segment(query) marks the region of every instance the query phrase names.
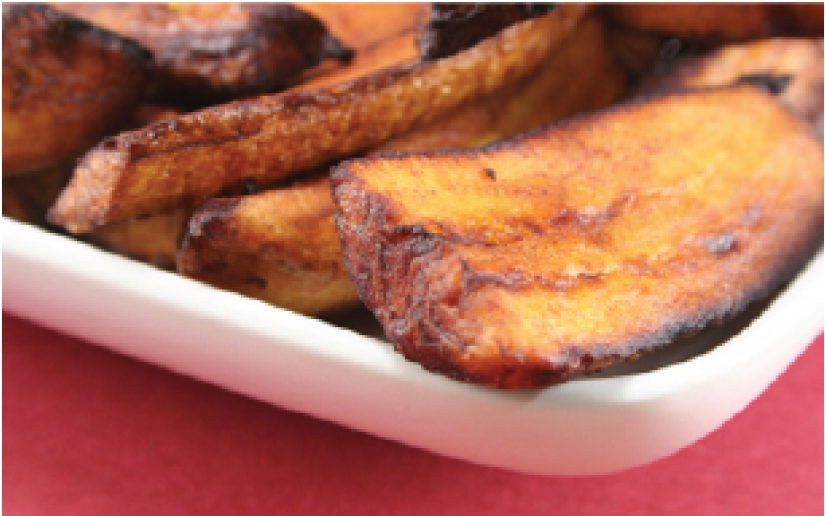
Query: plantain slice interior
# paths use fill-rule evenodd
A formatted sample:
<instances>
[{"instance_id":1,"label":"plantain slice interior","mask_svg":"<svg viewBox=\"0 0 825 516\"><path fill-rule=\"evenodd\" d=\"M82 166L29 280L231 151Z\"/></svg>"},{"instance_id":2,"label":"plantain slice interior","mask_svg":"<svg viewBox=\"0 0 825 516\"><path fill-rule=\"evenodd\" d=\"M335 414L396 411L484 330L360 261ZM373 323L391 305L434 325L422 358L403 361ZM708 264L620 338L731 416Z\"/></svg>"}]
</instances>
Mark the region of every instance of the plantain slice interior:
<instances>
[{"instance_id":1,"label":"plantain slice interior","mask_svg":"<svg viewBox=\"0 0 825 516\"><path fill-rule=\"evenodd\" d=\"M516 139L473 150L407 154L349 160L336 167L332 175L337 225L348 270L358 293L402 354L426 368L457 379L503 388L541 387L600 369L614 361L629 360L740 312L753 300L765 296L793 274L822 242L823 150L809 125L789 112L769 94L748 84L668 94L620 105L598 113L567 120Z\"/></svg>"}]
</instances>

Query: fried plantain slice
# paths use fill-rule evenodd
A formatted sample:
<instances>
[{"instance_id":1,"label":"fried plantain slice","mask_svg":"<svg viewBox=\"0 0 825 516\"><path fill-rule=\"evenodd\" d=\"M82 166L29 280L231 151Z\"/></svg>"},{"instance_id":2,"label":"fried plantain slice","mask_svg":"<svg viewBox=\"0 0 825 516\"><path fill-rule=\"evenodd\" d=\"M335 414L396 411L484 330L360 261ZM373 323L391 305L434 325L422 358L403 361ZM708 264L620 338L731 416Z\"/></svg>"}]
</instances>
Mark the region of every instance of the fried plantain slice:
<instances>
[{"instance_id":1,"label":"fried plantain slice","mask_svg":"<svg viewBox=\"0 0 825 516\"><path fill-rule=\"evenodd\" d=\"M150 53L135 43L69 15L59 13L42 4L3 4L3 15L3 175L10 175L33 172L61 165L74 160L88 150L104 136L122 128L143 94L144 85L151 68Z\"/></svg>"},{"instance_id":2,"label":"fried plantain slice","mask_svg":"<svg viewBox=\"0 0 825 516\"><path fill-rule=\"evenodd\" d=\"M313 180L255 195L210 199L199 208L190 220L178 259L178 271L190 277L298 312L311 315L338 310L358 304L358 298L344 267L334 220L335 207L331 198L328 176L324 175Z\"/></svg>"},{"instance_id":3,"label":"fried plantain slice","mask_svg":"<svg viewBox=\"0 0 825 516\"><path fill-rule=\"evenodd\" d=\"M325 87L314 87L197 111L138 131L126 132L104 141L82 159L71 182L50 212L51 220L73 232L86 232L101 224L141 214L159 211L192 199L201 201L228 187L252 180L262 185L361 151L437 118L465 103L489 94L532 73L578 27L586 8L568 3L544 17L521 22L455 56L425 64L406 63L386 68L387 47L377 49L377 63L360 54L352 65L357 67L360 57L375 66L367 76Z\"/></svg>"},{"instance_id":4,"label":"fried plantain slice","mask_svg":"<svg viewBox=\"0 0 825 516\"><path fill-rule=\"evenodd\" d=\"M622 26L632 29L712 44L728 42L739 42L773 36L823 36L823 3L796 4L740 3L618 3L605 6L610 17Z\"/></svg>"},{"instance_id":5,"label":"fried plantain slice","mask_svg":"<svg viewBox=\"0 0 825 516\"><path fill-rule=\"evenodd\" d=\"M430 3L425 22L418 28L417 41L419 51L423 59L428 60L438 59L455 54L472 46L503 29L520 21L544 15L556 8L556 4L550 3L496 4L492 3L473 3Z\"/></svg>"},{"instance_id":6,"label":"fried plantain slice","mask_svg":"<svg viewBox=\"0 0 825 516\"><path fill-rule=\"evenodd\" d=\"M637 356L741 311L750 301L768 293L794 272L822 241L823 151L812 129L760 89L746 84L649 98L559 123L521 137L481 149L354 159L338 165L331 177L345 262L360 297L379 319L388 337L407 358L456 379L509 389L545 386Z\"/></svg>"},{"instance_id":7,"label":"fried plantain slice","mask_svg":"<svg viewBox=\"0 0 825 516\"><path fill-rule=\"evenodd\" d=\"M140 42L153 52L156 68L152 97L163 102L212 103L281 90L293 85L296 77L326 59L350 60L353 52L338 41L316 17L290 4L278 3L58 3L55 8L70 13Z\"/></svg>"},{"instance_id":8,"label":"fried plantain slice","mask_svg":"<svg viewBox=\"0 0 825 516\"><path fill-rule=\"evenodd\" d=\"M679 88L727 85L743 80L757 80L761 77L775 78L768 86L774 86L779 99L791 109L810 122L818 120L823 114L823 40L792 38L771 38L748 43L728 45L717 49L707 55L690 57L676 62L665 72L650 77L640 85L638 94L647 94L658 91Z\"/></svg>"},{"instance_id":9,"label":"fried plantain slice","mask_svg":"<svg viewBox=\"0 0 825 516\"><path fill-rule=\"evenodd\" d=\"M211 200L199 208L191 220L178 257L178 271L187 276L304 314L314 315L350 307L360 303L345 268L333 217L335 210L327 177L315 181L263 192L255 195ZM608 45L603 22L592 18L531 77L463 108L438 121L372 149L370 155L392 150L428 150L449 147L473 147L510 137L542 124L563 118L577 112L597 109L612 103L626 91L629 75L617 62Z\"/></svg>"}]
</instances>

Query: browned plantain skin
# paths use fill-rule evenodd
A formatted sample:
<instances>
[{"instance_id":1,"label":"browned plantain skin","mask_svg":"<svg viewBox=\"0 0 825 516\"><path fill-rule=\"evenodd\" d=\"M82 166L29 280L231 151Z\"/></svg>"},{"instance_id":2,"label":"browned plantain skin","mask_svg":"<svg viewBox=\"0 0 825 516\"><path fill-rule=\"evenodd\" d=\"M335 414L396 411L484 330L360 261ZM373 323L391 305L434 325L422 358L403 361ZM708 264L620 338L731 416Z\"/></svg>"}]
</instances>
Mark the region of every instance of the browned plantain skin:
<instances>
[{"instance_id":1,"label":"browned plantain skin","mask_svg":"<svg viewBox=\"0 0 825 516\"><path fill-rule=\"evenodd\" d=\"M556 4L550 3L495 4L489 3L430 3L425 22L420 25L416 38L420 54L424 60L438 59L453 55L474 45L486 38L515 23L544 15L556 8Z\"/></svg>"},{"instance_id":2,"label":"browned plantain skin","mask_svg":"<svg viewBox=\"0 0 825 516\"><path fill-rule=\"evenodd\" d=\"M670 89L728 85L743 80L753 80L763 76L775 78L781 87L776 93L779 99L792 110L810 122L814 122L823 116L823 40L787 38L772 38L758 41L721 47L706 55L687 58L676 62L673 68L662 74L650 77L639 86L638 95Z\"/></svg>"},{"instance_id":3,"label":"browned plantain skin","mask_svg":"<svg viewBox=\"0 0 825 516\"><path fill-rule=\"evenodd\" d=\"M211 200L198 209L191 221L179 253L178 272L224 289L241 293L293 311L314 315L358 305L360 301L345 270L333 216L335 210L327 177L310 183L275 189L250 196ZM510 137L542 124L580 112L600 108L610 104L626 91L629 74L618 65L609 48L602 21L593 19L587 21L532 77L464 107L440 120L371 149L370 154L394 150L432 150L447 147L473 147ZM572 80L576 88L568 87Z\"/></svg>"},{"instance_id":4,"label":"browned plantain skin","mask_svg":"<svg viewBox=\"0 0 825 516\"><path fill-rule=\"evenodd\" d=\"M265 184L361 151L453 110L461 104L487 95L530 74L578 27L586 8L568 3L544 17L522 22L460 54L427 64L398 64L398 52L387 54L387 47L375 50L381 59L369 62L374 72L353 81L344 71L349 81L326 87L312 88L197 111L138 131L126 132L106 140L86 155L76 169L74 178L50 212L51 220L73 232L86 232L101 224L145 213L156 212L190 199L203 200L227 188L250 180ZM385 69L383 58L396 65ZM354 67L366 56L360 55L353 62Z\"/></svg>"},{"instance_id":5,"label":"browned plantain skin","mask_svg":"<svg viewBox=\"0 0 825 516\"><path fill-rule=\"evenodd\" d=\"M143 94L143 88L151 68L150 56L147 50L135 43L69 15L59 13L42 4L3 4L3 175L11 175L32 172L61 165L75 159L87 151L104 136L122 128Z\"/></svg>"},{"instance_id":6,"label":"browned plantain skin","mask_svg":"<svg viewBox=\"0 0 825 516\"><path fill-rule=\"evenodd\" d=\"M800 36L821 37L823 33L823 3L795 4L742 3L706 3L627 3L608 4L606 8L609 16L620 25L632 29L712 44L728 42L739 42L773 36Z\"/></svg>"},{"instance_id":7,"label":"browned plantain skin","mask_svg":"<svg viewBox=\"0 0 825 516\"><path fill-rule=\"evenodd\" d=\"M192 103L218 102L281 90L291 85L299 74L327 59L350 60L352 51L340 43L317 18L291 4L275 3L246 4L228 3L59 3L54 8L68 12L138 41L152 51L156 65L156 76L152 95L155 100Z\"/></svg>"},{"instance_id":8,"label":"browned plantain skin","mask_svg":"<svg viewBox=\"0 0 825 516\"><path fill-rule=\"evenodd\" d=\"M332 185L345 261L360 297L380 320L387 335L407 358L453 378L507 389L545 386L634 357L735 314L791 276L822 242L823 152L812 129L759 88L741 85L651 98L566 121L528 135L479 150L412 154L345 161L332 172Z\"/></svg>"}]
</instances>

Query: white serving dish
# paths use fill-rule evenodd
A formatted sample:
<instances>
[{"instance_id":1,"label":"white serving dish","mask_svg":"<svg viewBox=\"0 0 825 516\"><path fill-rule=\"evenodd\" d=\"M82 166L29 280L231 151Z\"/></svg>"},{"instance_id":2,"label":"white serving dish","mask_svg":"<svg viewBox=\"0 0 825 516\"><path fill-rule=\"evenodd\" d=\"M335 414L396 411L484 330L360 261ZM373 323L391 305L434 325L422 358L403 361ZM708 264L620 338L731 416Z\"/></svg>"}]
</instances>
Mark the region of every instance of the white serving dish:
<instances>
[{"instance_id":1,"label":"white serving dish","mask_svg":"<svg viewBox=\"0 0 825 516\"><path fill-rule=\"evenodd\" d=\"M750 318L654 356L633 367L650 368L672 363L647 372L635 373L621 365L596 378L578 380L551 388L522 392L506 392L455 382L427 372L402 358L383 340L312 318L305 317L187 279L3 217L3 307L11 313L139 359L272 404L446 456L522 472L555 475L589 475L610 473L655 461L697 441L747 406L814 340L823 327L823 260L821 252L785 290Z\"/></svg>"}]
</instances>

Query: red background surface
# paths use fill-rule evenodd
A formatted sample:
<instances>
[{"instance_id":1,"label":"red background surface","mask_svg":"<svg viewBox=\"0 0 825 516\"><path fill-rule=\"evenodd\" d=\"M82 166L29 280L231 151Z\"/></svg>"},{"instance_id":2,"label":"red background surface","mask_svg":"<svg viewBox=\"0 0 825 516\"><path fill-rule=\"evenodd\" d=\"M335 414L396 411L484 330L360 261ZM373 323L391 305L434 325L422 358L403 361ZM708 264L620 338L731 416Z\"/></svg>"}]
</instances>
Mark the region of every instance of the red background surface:
<instances>
[{"instance_id":1,"label":"red background surface","mask_svg":"<svg viewBox=\"0 0 825 516\"><path fill-rule=\"evenodd\" d=\"M107 515L386 514L499 515L503 514L648 515L823 515L823 342L821 336L762 397L712 435L671 457L623 473L593 478L559 478L532 476L469 464L373 437L298 414L287 412L104 350L3 313L3 511L10 515Z\"/></svg>"}]
</instances>

